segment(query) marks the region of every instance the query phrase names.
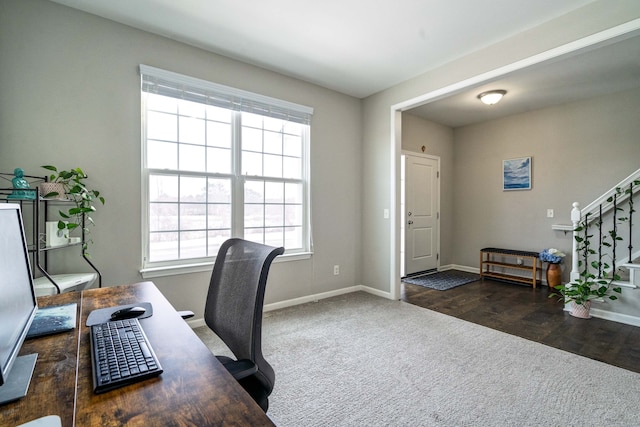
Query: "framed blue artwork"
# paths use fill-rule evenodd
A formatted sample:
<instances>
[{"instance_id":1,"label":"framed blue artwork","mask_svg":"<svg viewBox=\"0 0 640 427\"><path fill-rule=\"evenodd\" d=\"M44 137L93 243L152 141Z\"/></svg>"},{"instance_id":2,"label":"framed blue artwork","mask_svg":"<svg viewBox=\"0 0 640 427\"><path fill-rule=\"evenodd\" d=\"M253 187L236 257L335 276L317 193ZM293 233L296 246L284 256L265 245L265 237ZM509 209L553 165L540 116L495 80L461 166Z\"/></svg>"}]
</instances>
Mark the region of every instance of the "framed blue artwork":
<instances>
[{"instance_id":1,"label":"framed blue artwork","mask_svg":"<svg viewBox=\"0 0 640 427\"><path fill-rule=\"evenodd\" d=\"M503 191L524 190L530 190L532 185L531 164L531 157L522 157L513 159L503 160Z\"/></svg>"}]
</instances>

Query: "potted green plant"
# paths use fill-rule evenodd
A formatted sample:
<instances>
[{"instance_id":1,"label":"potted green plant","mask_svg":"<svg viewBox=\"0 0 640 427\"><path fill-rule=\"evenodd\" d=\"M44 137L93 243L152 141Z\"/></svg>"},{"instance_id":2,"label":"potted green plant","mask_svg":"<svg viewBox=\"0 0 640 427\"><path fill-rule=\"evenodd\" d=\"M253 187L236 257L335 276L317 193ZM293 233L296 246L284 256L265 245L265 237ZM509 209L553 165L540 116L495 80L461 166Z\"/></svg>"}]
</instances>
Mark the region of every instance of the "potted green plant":
<instances>
[{"instance_id":1,"label":"potted green plant","mask_svg":"<svg viewBox=\"0 0 640 427\"><path fill-rule=\"evenodd\" d=\"M619 299L615 294L621 294L621 287L613 286L613 281L621 278L616 274L607 272L612 269L609 264L600 260L589 262L589 255L595 255L596 251L591 248L590 240L593 236L588 233L589 215L586 215L582 222L576 229L578 233L583 232L582 235L576 234L575 238L578 244L578 253L580 257L578 261L579 273L579 278L565 285L554 286L555 292L551 293L549 297L558 297L558 300L570 304L570 314L575 317L586 318L590 317L591 300L607 298L611 300ZM611 238L616 239L615 231L610 232ZM611 246L605 240L603 236L604 246Z\"/></svg>"},{"instance_id":2,"label":"potted green plant","mask_svg":"<svg viewBox=\"0 0 640 427\"><path fill-rule=\"evenodd\" d=\"M51 191L43 195L44 198L60 198L70 202L70 208L63 210L59 210L59 214L62 219L58 221L58 229L61 230L67 229L70 233L80 227L85 238L83 241L83 253L86 254L88 241L86 237L89 233L88 224L94 225L91 214L96 211L94 203L97 200L104 204L105 200L98 190L91 189L87 188L86 181L87 176L80 167L67 170L60 170L56 167L51 165L45 165L41 167L53 173L48 176L48 182L60 184L61 188L56 191Z\"/></svg>"}]
</instances>

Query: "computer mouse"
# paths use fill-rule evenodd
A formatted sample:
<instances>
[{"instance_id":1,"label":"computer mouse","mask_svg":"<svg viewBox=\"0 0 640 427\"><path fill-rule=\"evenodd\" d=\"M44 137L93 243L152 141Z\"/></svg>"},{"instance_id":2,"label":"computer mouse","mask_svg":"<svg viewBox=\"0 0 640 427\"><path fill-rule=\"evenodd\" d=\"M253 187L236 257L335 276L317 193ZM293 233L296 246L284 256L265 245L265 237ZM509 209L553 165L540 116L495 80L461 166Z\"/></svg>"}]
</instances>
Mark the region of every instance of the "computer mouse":
<instances>
[{"instance_id":1,"label":"computer mouse","mask_svg":"<svg viewBox=\"0 0 640 427\"><path fill-rule=\"evenodd\" d=\"M111 314L111 320L120 320L138 317L144 314L147 310L143 307L137 306L128 307L117 310Z\"/></svg>"}]
</instances>

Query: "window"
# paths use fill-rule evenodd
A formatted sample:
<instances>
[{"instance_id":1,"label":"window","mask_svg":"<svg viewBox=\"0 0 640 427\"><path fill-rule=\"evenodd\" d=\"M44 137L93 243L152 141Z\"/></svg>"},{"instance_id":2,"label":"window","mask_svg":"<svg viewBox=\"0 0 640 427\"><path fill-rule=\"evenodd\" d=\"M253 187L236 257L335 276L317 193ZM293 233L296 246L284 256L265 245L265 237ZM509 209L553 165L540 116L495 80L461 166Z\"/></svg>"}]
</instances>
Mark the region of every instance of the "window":
<instances>
[{"instance_id":1,"label":"window","mask_svg":"<svg viewBox=\"0 0 640 427\"><path fill-rule=\"evenodd\" d=\"M239 237L274 246L284 246L288 254L310 252L309 199L309 123L313 109L142 65L142 146L144 197L144 270L211 262L222 242L231 237Z\"/></svg>"}]
</instances>

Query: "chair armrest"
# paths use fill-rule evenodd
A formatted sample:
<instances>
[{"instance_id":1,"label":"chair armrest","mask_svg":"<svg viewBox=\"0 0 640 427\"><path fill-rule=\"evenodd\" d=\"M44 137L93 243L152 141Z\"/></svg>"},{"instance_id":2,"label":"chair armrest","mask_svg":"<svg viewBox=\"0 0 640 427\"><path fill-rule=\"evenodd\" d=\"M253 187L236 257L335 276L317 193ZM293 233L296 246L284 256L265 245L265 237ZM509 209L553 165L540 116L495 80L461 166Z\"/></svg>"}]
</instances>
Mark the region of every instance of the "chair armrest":
<instances>
[{"instance_id":1,"label":"chair armrest","mask_svg":"<svg viewBox=\"0 0 640 427\"><path fill-rule=\"evenodd\" d=\"M185 310L183 311L178 311L178 313L182 318L183 319L188 319L195 316L193 311Z\"/></svg>"}]
</instances>

